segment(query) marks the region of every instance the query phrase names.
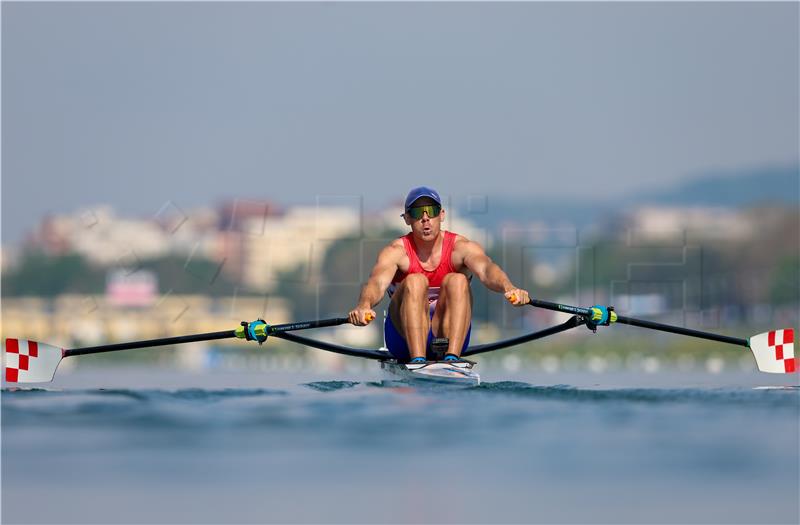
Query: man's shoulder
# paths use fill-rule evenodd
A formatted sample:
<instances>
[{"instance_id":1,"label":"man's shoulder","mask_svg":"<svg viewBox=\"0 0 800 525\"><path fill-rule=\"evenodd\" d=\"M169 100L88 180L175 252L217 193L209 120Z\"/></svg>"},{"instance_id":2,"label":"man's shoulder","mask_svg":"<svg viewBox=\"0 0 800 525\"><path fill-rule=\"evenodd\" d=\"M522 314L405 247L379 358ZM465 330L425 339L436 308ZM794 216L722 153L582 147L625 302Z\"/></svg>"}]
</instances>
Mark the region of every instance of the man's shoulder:
<instances>
[{"instance_id":1,"label":"man's shoulder","mask_svg":"<svg viewBox=\"0 0 800 525\"><path fill-rule=\"evenodd\" d=\"M454 233L455 237L454 242L454 247L460 249L464 249L481 248L479 244L462 235Z\"/></svg>"},{"instance_id":2,"label":"man's shoulder","mask_svg":"<svg viewBox=\"0 0 800 525\"><path fill-rule=\"evenodd\" d=\"M455 237L455 242L470 242L468 238L463 235L455 233L456 232L447 232L451 234Z\"/></svg>"},{"instance_id":3,"label":"man's shoulder","mask_svg":"<svg viewBox=\"0 0 800 525\"><path fill-rule=\"evenodd\" d=\"M387 256L400 256L405 254L405 248L404 243L402 237L393 240L382 249L381 254Z\"/></svg>"},{"instance_id":4,"label":"man's shoulder","mask_svg":"<svg viewBox=\"0 0 800 525\"><path fill-rule=\"evenodd\" d=\"M384 249L404 249L404 244L403 237L400 237L393 239L390 243L386 245Z\"/></svg>"},{"instance_id":5,"label":"man's shoulder","mask_svg":"<svg viewBox=\"0 0 800 525\"><path fill-rule=\"evenodd\" d=\"M457 235L453 245L453 262L459 267L466 262L467 258L473 257L484 253L482 246L478 243L469 239L462 235Z\"/></svg>"}]
</instances>

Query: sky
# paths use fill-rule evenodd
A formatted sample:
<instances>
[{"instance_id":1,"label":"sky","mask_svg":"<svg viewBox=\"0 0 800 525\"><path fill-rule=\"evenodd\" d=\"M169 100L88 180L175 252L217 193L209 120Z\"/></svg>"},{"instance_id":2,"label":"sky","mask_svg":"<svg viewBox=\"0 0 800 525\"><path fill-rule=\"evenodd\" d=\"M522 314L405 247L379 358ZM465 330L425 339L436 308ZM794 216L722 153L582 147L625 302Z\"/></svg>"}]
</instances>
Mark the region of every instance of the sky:
<instances>
[{"instance_id":1,"label":"sky","mask_svg":"<svg viewBox=\"0 0 800 525\"><path fill-rule=\"evenodd\" d=\"M609 199L632 192L670 186L705 173L798 162L799 3L366 3L16 3L2 2L2 242L17 240L44 216L108 203L128 214L153 215L169 200L185 210L236 198L312 204L321 196L358 196L372 210L402 198L411 186L428 184L455 198L477 195L562 199Z\"/></svg>"}]
</instances>

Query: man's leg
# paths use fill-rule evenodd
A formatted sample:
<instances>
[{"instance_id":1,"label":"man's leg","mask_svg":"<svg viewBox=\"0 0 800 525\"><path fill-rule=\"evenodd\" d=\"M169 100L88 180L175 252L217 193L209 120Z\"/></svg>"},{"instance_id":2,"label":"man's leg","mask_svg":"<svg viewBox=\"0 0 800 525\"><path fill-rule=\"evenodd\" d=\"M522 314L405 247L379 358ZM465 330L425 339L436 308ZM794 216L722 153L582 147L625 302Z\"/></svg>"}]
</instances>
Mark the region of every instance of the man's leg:
<instances>
[{"instance_id":1,"label":"man's leg","mask_svg":"<svg viewBox=\"0 0 800 525\"><path fill-rule=\"evenodd\" d=\"M423 274L410 274L399 284L392 298L389 309L389 313L392 322L399 332L403 334L408 346L410 358L421 357L426 357L426 350L428 334L430 330L430 322L428 302L428 280Z\"/></svg>"},{"instance_id":2,"label":"man's leg","mask_svg":"<svg viewBox=\"0 0 800 525\"><path fill-rule=\"evenodd\" d=\"M472 296L468 278L462 273L450 273L443 279L434 315L431 321L433 332L436 337L445 337L449 338L448 353L460 356L471 320Z\"/></svg>"}]
</instances>

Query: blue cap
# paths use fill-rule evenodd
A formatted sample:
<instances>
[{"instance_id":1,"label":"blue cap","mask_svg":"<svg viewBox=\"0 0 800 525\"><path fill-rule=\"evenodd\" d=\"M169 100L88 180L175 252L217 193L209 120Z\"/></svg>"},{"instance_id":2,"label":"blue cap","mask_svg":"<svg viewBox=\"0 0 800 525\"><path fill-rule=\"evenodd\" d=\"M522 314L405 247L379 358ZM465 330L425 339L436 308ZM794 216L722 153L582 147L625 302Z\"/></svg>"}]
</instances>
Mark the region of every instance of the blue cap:
<instances>
[{"instance_id":1,"label":"blue cap","mask_svg":"<svg viewBox=\"0 0 800 525\"><path fill-rule=\"evenodd\" d=\"M411 189L405 200L405 210L408 210L417 199L424 197L428 197L432 199L440 206L442 205L440 196L437 191L428 187L422 186Z\"/></svg>"}]
</instances>

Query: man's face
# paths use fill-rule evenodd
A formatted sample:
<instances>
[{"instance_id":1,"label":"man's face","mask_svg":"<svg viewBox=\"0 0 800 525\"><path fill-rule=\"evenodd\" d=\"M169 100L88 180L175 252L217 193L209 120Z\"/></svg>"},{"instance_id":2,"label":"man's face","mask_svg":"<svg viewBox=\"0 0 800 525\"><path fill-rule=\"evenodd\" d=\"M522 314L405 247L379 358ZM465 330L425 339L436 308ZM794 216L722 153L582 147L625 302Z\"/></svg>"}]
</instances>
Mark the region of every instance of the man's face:
<instances>
[{"instance_id":1,"label":"man's face","mask_svg":"<svg viewBox=\"0 0 800 525\"><path fill-rule=\"evenodd\" d=\"M424 213L420 219L415 219L408 211L404 215L405 223L410 226L414 236L418 239L424 241L432 241L436 239L441 230L441 223L444 218L445 213L442 208L439 215L435 217L431 217L428 213ZM432 205L438 206L434 200L428 197L421 197L414 202L412 207L416 207Z\"/></svg>"}]
</instances>

